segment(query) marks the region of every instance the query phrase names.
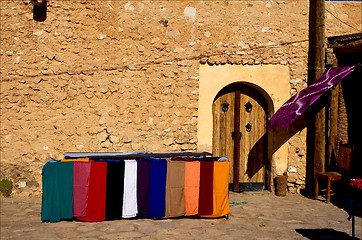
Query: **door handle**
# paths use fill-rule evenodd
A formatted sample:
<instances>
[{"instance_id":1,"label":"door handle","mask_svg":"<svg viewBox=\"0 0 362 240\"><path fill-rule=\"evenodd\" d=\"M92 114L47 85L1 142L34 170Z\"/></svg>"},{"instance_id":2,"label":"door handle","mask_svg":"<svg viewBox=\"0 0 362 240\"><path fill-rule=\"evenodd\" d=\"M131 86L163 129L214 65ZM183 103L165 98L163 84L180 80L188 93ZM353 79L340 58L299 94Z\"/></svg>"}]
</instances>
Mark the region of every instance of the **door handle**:
<instances>
[{"instance_id":1,"label":"door handle","mask_svg":"<svg viewBox=\"0 0 362 240\"><path fill-rule=\"evenodd\" d=\"M235 132L232 132L232 139L236 138L235 137ZM240 140L242 135L240 131L239 133L239 138Z\"/></svg>"}]
</instances>

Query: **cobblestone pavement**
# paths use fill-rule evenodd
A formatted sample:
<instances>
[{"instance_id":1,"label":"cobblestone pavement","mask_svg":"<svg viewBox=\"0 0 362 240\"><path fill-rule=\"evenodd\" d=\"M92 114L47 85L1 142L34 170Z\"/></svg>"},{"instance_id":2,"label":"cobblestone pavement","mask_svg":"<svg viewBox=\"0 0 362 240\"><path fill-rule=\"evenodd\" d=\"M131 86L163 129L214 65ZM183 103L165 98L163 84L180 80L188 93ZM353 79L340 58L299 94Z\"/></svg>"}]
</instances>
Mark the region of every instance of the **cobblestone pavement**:
<instances>
[{"instance_id":1,"label":"cobblestone pavement","mask_svg":"<svg viewBox=\"0 0 362 240\"><path fill-rule=\"evenodd\" d=\"M54 223L42 223L40 219L41 202L39 198L22 199L18 198L1 198L1 239L163 239L284 239L351 239L352 225L347 219L348 215L345 211L331 204L327 204L319 200L312 200L299 195L289 195L285 197L277 197L268 192L259 192L257 193L230 193L231 210L230 219L222 218L215 219L183 218L157 220L147 219L124 220L95 222L65 221ZM362 238L362 219L356 216L356 237Z\"/></svg>"}]
</instances>

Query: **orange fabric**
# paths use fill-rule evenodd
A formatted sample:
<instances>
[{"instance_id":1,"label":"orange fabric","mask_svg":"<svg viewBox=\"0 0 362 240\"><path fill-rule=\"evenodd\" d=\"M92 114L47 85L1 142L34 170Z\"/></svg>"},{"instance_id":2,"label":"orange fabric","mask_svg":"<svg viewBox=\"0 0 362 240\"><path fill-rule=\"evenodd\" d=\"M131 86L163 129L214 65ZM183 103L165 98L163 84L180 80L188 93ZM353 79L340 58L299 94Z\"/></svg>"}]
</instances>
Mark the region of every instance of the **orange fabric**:
<instances>
[{"instance_id":1,"label":"orange fabric","mask_svg":"<svg viewBox=\"0 0 362 240\"><path fill-rule=\"evenodd\" d=\"M213 214L211 215L204 215L201 217L211 217L209 218L217 217L221 217L230 214L229 201L228 191L229 177L229 166L230 162L228 161L221 162L215 161L214 164L214 170L213 175L214 173L213 182Z\"/></svg>"},{"instance_id":2,"label":"orange fabric","mask_svg":"<svg viewBox=\"0 0 362 240\"><path fill-rule=\"evenodd\" d=\"M192 215L198 215L199 195L200 171L200 162L198 161L186 161L185 166L185 205L186 211L185 215L187 216Z\"/></svg>"},{"instance_id":3,"label":"orange fabric","mask_svg":"<svg viewBox=\"0 0 362 240\"><path fill-rule=\"evenodd\" d=\"M89 158L79 158L77 159L62 159L61 162L89 162Z\"/></svg>"}]
</instances>

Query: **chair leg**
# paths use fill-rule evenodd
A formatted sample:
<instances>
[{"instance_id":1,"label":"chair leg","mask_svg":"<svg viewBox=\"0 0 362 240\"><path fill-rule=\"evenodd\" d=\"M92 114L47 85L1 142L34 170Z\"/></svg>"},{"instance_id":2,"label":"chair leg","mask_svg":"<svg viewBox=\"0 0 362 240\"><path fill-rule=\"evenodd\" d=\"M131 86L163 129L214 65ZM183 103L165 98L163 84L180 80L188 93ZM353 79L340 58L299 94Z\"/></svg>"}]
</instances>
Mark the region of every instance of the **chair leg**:
<instances>
[{"instance_id":1,"label":"chair leg","mask_svg":"<svg viewBox=\"0 0 362 240\"><path fill-rule=\"evenodd\" d=\"M355 238L355 217L352 212L352 238Z\"/></svg>"},{"instance_id":2,"label":"chair leg","mask_svg":"<svg viewBox=\"0 0 362 240\"><path fill-rule=\"evenodd\" d=\"M319 178L315 177L315 188L314 199L317 199L318 198L319 190L319 186L318 179Z\"/></svg>"},{"instance_id":3,"label":"chair leg","mask_svg":"<svg viewBox=\"0 0 362 240\"><path fill-rule=\"evenodd\" d=\"M330 202L330 198L331 186L331 179L329 178L328 177L327 186L326 201L328 204Z\"/></svg>"}]
</instances>

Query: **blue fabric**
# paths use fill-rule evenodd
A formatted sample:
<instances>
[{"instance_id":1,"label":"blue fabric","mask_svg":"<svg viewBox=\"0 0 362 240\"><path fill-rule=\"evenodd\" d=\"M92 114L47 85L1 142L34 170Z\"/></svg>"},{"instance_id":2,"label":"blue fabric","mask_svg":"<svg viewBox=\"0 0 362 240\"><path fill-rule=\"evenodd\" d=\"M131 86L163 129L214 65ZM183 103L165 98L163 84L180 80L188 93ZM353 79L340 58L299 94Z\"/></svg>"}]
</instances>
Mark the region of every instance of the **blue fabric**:
<instances>
[{"instance_id":1,"label":"blue fabric","mask_svg":"<svg viewBox=\"0 0 362 240\"><path fill-rule=\"evenodd\" d=\"M124 160L122 159L92 159L93 161L102 162L109 162L118 163L122 161L124 162Z\"/></svg>"},{"instance_id":2,"label":"blue fabric","mask_svg":"<svg viewBox=\"0 0 362 240\"><path fill-rule=\"evenodd\" d=\"M354 212L356 208L358 208L362 207L362 198L357 198L349 197L351 198L347 198L347 211L349 215L349 219L353 214L353 212Z\"/></svg>"},{"instance_id":3,"label":"blue fabric","mask_svg":"<svg viewBox=\"0 0 362 240\"><path fill-rule=\"evenodd\" d=\"M220 157L217 161L228 161L228 158L224 157Z\"/></svg>"},{"instance_id":4,"label":"blue fabric","mask_svg":"<svg viewBox=\"0 0 362 240\"><path fill-rule=\"evenodd\" d=\"M149 187L149 214L144 217L160 218L165 217L165 208L166 186L167 166L167 162L165 159L161 159L147 158L147 159L151 160L150 176Z\"/></svg>"}]
</instances>

